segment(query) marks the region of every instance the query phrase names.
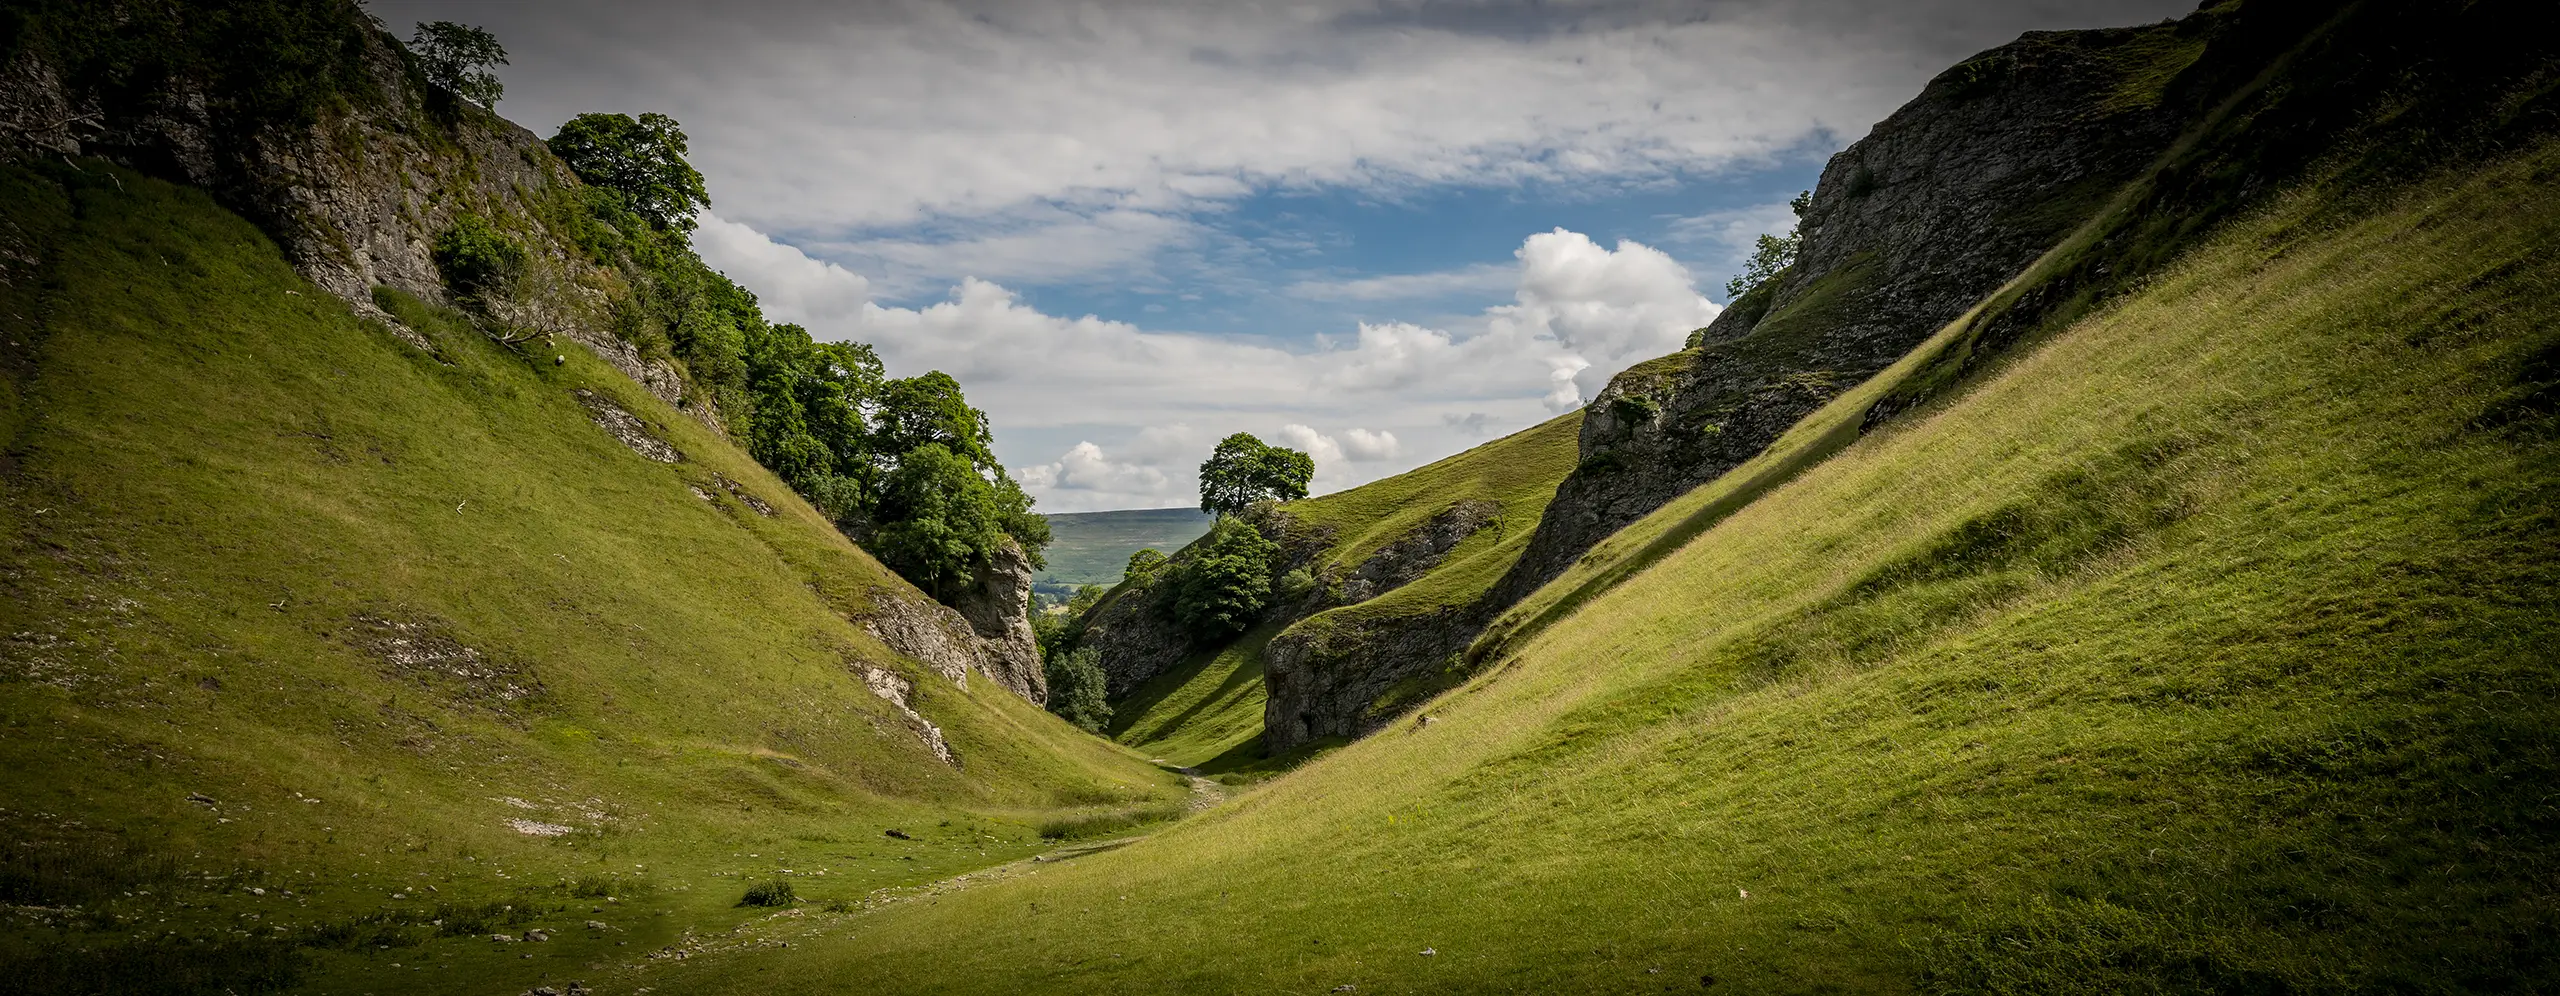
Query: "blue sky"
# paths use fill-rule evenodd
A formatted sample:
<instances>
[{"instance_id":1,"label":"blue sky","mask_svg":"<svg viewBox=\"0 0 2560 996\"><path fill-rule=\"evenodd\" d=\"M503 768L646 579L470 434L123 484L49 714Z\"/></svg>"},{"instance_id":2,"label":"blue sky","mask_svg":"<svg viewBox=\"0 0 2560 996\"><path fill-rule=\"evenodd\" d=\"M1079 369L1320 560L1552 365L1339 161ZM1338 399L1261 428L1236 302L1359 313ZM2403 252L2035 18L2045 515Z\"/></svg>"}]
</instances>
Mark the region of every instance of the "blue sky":
<instances>
[{"instance_id":1,"label":"blue sky","mask_svg":"<svg viewBox=\"0 0 2560 996\"><path fill-rule=\"evenodd\" d=\"M1823 163L1951 64L2027 30L2137 23L2183 13L2191 4L2156 0L1296 0L1285 2L902 0L755 2L372 0L388 25L444 18L489 26L511 50L501 113L543 134L580 111L668 112L684 124L715 201L695 237L704 258L759 295L771 317L876 346L894 375L947 370L994 421L999 458L1051 512L1191 504L1197 464L1226 432L1247 431L1315 455L1318 492L1387 476L1574 409L1624 367L1669 351L1713 316L1752 236L1788 227L1787 197L1812 185Z\"/></svg>"}]
</instances>

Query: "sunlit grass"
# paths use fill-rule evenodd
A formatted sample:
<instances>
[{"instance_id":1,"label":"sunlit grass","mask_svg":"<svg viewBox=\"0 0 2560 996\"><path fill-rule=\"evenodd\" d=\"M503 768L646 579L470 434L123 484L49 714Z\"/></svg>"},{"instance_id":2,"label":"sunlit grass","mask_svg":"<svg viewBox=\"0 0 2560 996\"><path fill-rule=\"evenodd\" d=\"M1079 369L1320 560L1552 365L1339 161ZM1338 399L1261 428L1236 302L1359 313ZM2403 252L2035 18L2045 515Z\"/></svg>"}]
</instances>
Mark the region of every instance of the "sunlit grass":
<instances>
[{"instance_id":1,"label":"sunlit grass","mask_svg":"<svg viewBox=\"0 0 2560 996\"><path fill-rule=\"evenodd\" d=\"M0 927L0 954L28 972L109 942L136 946L108 961L157 972L160 947L238 940L242 974L273 946L320 951L315 985L375 991L525 990L554 968L647 951L694 927L726 929L742 889L790 868L802 900L824 901L936 878L1039 850L1038 828L1055 814L1179 805L1180 781L979 679L962 691L884 649L856 623L896 581L741 451L570 343L519 356L472 332L458 317L394 295L384 298L435 350L413 349L298 277L263 235L201 194L91 164L0 170L0 201L46 267L6 288L10 356L0 610L7 671L0 675L0 818L7 903L78 911L25 914ZM472 648L501 682L389 663L372 649L389 633L382 619ZM964 762L957 771L933 759L904 717L862 684L863 666L901 668ZM572 390L607 396L655 426L688 462L645 461L591 423ZM440 908L509 906L498 930L550 924L559 940L510 950L439 932ZM620 885L616 903L572 894L570 882L604 876ZM769 519L731 497L727 480L777 509ZM87 872L58 859L83 852L119 856ZM205 988L258 988L243 974ZM594 918L613 931L564 930Z\"/></svg>"},{"instance_id":2,"label":"sunlit grass","mask_svg":"<svg viewBox=\"0 0 2560 996\"><path fill-rule=\"evenodd\" d=\"M1919 991L2472 990L2548 978L2560 925L2550 787L2560 783L2554 596L2560 589L2560 442L2549 397L2560 337L2560 156L2547 148L2348 223L2306 224L2316 193L2235 224L2145 287L2075 325L1955 401L1846 447L1716 515L1661 556L1512 642L1485 673L1428 708L1432 717L1345 747L1212 813L1117 851L812 931L751 980L756 992L1546 991ZM1747 466L1660 514L1687 517L1765 467ZM665 984L718 991L727 963L664 969Z\"/></svg>"}]
</instances>

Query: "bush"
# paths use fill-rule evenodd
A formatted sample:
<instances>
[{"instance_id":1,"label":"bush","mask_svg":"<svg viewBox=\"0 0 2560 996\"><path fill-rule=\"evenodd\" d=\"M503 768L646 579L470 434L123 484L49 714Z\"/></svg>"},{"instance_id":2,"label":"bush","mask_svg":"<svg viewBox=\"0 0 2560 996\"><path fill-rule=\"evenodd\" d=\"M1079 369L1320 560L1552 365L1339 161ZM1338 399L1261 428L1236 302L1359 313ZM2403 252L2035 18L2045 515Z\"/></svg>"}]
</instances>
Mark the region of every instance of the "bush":
<instances>
[{"instance_id":1,"label":"bush","mask_svg":"<svg viewBox=\"0 0 2560 996\"><path fill-rule=\"evenodd\" d=\"M1141 548L1130 555L1124 569L1123 583L1143 582L1158 573L1168 562L1168 557L1160 551L1150 548Z\"/></svg>"},{"instance_id":2,"label":"bush","mask_svg":"<svg viewBox=\"0 0 2560 996\"><path fill-rule=\"evenodd\" d=\"M778 879L752 885L737 905L747 907L779 907L791 905L796 901L793 887L789 882Z\"/></svg>"},{"instance_id":3,"label":"bush","mask_svg":"<svg viewBox=\"0 0 2560 996\"><path fill-rule=\"evenodd\" d=\"M1176 623L1206 644L1222 641L1250 626L1271 596L1271 566L1279 546L1261 535L1253 527L1236 519L1221 519L1193 556L1178 567L1173 582L1173 612Z\"/></svg>"},{"instance_id":4,"label":"bush","mask_svg":"<svg viewBox=\"0 0 2560 996\"><path fill-rule=\"evenodd\" d=\"M1089 647L1051 655L1047 663L1048 709L1086 732L1100 733L1114 713L1105 697L1107 678L1100 665L1098 650Z\"/></svg>"},{"instance_id":5,"label":"bush","mask_svg":"<svg viewBox=\"0 0 2560 996\"><path fill-rule=\"evenodd\" d=\"M1317 590L1317 583L1311 572L1304 567L1289 572L1280 579L1277 586L1277 592L1281 601L1291 603L1302 601Z\"/></svg>"},{"instance_id":6,"label":"bush","mask_svg":"<svg viewBox=\"0 0 2560 996\"><path fill-rule=\"evenodd\" d=\"M503 292L524 274L529 256L523 245L477 215L463 214L438 237L432 249L432 258L449 287L462 297L477 297Z\"/></svg>"}]
</instances>

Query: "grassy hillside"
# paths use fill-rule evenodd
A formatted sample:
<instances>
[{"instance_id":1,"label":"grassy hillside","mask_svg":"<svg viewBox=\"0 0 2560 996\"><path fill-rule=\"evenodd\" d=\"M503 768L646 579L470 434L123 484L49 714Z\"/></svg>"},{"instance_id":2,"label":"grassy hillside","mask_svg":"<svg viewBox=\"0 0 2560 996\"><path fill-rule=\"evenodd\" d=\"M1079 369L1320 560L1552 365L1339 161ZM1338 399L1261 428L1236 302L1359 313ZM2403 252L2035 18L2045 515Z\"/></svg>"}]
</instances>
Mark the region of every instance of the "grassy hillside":
<instances>
[{"instance_id":1,"label":"grassy hillside","mask_svg":"<svg viewBox=\"0 0 2560 996\"><path fill-rule=\"evenodd\" d=\"M1046 552L1047 568L1034 579L1046 585L1116 584L1121 578L1129 557L1139 549L1152 548L1170 554L1207 532L1212 520L1209 515L1191 507L1052 514L1044 516L1052 531L1052 541Z\"/></svg>"},{"instance_id":2,"label":"grassy hillside","mask_svg":"<svg viewBox=\"0 0 2560 996\"><path fill-rule=\"evenodd\" d=\"M744 454L573 345L518 356L410 298L380 299L433 347L417 349L298 278L264 236L199 193L93 163L0 168L7 390L0 412L0 634L0 800L1 991L262 991L297 975L320 991L515 992L734 924L747 883L780 878L819 903L943 876L1034 851L1045 821L1109 811L1162 811L1183 794L1175 780L981 679L960 689L886 649L857 625L898 582ZM615 401L685 456L674 465L645 459L591 422L578 389ZM900 711L865 688L862 669L901 672L962 763L943 765ZM546 944L491 943L537 926L559 934Z\"/></svg>"},{"instance_id":3,"label":"grassy hillside","mask_svg":"<svg viewBox=\"0 0 2560 996\"><path fill-rule=\"evenodd\" d=\"M1387 614L1430 610L1473 599L1499 578L1517 556L1560 479L1573 467L1580 416L1576 411L1400 475L1328 495L1284 504L1281 509L1305 526L1333 530L1333 542L1315 561L1316 570L1332 565L1346 571L1443 510L1465 500L1490 500L1502 506L1495 523L1462 541L1426 576L1370 601L1319 614L1297 625L1329 625L1335 613ZM1283 627L1268 623L1139 687L1117 705L1112 735L1148 755L1215 774L1247 767L1262 759L1259 747L1266 698L1261 650Z\"/></svg>"},{"instance_id":4,"label":"grassy hillside","mask_svg":"<svg viewBox=\"0 0 2560 996\"><path fill-rule=\"evenodd\" d=\"M1430 707L1433 717L1345 747L1217 812L1119 850L914 904L792 926L792 948L768 955L657 966L640 975L667 991L1085 992L1356 991L2536 991L2560 969L2560 834L2550 787L2560 783L2560 681L2549 648L2559 636L2560 403L2560 150L2547 148L2344 216L2316 191L2236 222L2136 291L2092 312L1960 396L1854 443L1702 526L1656 561L1518 640L1496 666ZM1708 486L1729 495L1762 466Z\"/></svg>"}]
</instances>

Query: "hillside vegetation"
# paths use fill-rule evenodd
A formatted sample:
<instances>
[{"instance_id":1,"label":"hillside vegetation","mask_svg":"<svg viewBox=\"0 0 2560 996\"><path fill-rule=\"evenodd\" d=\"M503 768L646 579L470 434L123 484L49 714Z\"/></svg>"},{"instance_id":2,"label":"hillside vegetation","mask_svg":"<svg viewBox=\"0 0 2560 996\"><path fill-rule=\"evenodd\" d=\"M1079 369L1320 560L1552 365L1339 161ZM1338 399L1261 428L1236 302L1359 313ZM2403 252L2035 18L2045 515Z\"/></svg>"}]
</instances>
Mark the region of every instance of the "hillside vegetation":
<instances>
[{"instance_id":1,"label":"hillside vegetation","mask_svg":"<svg viewBox=\"0 0 2560 996\"><path fill-rule=\"evenodd\" d=\"M749 884L778 880L822 904L1027 855L1055 823L1147 817L1178 808L1179 782L974 673L964 687L882 645L867 623L929 604L735 445L566 340L512 352L443 310L386 289L375 300L421 339L413 346L298 276L268 237L203 194L93 161L0 168L6 392L0 411L0 725L1 990L36 992L264 991L297 978L323 991L511 992L729 928ZM491 942L534 927L557 934L545 944ZM881 691L902 684L912 717Z\"/></svg>"},{"instance_id":2,"label":"hillside vegetation","mask_svg":"<svg viewBox=\"0 0 2560 996\"><path fill-rule=\"evenodd\" d=\"M1321 547L1307 555L1310 574L1348 575L1382 548L1424 526L1434 516L1464 502L1494 502L1500 509L1489 523L1469 534L1417 579L1370 600L1321 612L1304 620L1271 620L1212 650L1200 653L1130 693L1117 707L1112 735L1154 758L1216 774L1255 767L1266 759L1262 746L1266 695L1264 650L1283 630L1327 628L1343 617L1374 618L1428 613L1471 602L1507 570L1572 462L1580 413L1576 411L1406 473L1335 493L1279 505L1291 532L1324 537Z\"/></svg>"},{"instance_id":3,"label":"hillside vegetation","mask_svg":"<svg viewBox=\"0 0 2560 996\"><path fill-rule=\"evenodd\" d=\"M751 980L726 960L651 968L649 984L679 990L780 992L1663 991L2533 991L2556 966L2560 677L2551 666L2560 578L2560 404L2560 149L2547 147L2340 206L2339 191L2311 186L2235 221L2138 288L2090 311L1974 385L1778 483L1532 634L1417 721L1339 749L1215 812L1121 849L922 903L802 924ZM1815 417L1862 410L1868 399L1844 396Z\"/></svg>"}]
</instances>

